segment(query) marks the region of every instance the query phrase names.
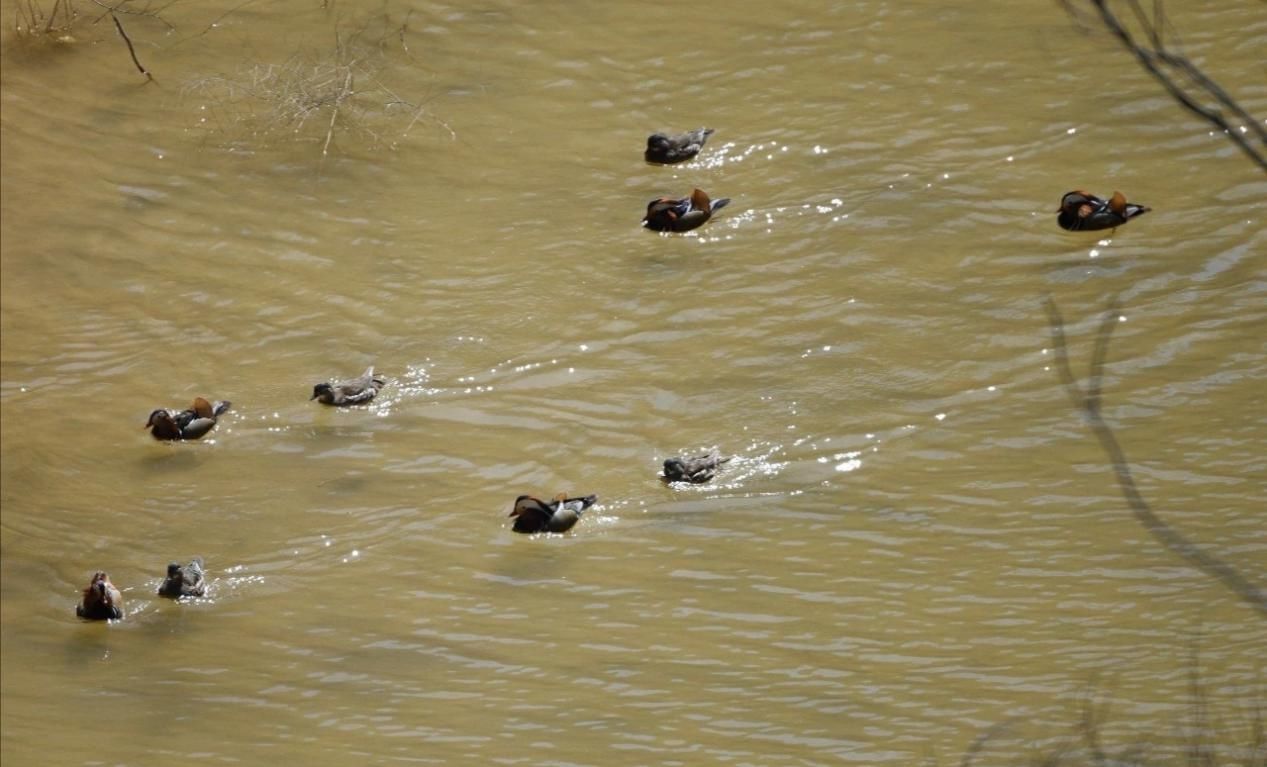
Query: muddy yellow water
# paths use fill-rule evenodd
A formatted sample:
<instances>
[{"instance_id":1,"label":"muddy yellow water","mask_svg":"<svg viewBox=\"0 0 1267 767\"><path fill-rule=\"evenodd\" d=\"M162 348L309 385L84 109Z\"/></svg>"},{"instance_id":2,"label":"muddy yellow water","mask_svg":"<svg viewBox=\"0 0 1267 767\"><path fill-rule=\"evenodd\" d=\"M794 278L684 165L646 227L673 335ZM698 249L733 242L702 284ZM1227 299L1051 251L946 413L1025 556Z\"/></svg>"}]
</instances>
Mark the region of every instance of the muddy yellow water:
<instances>
[{"instance_id":1,"label":"muddy yellow water","mask_svg":"<svg viewBox=\"0 0 1267 767\"><path fill-rule=\"evenodd\" d=\"M75 1L76 23L30 34L30 1L2 3L2 78L2 758L9 765L290 764L803 765L1019 764L1067 749L1085 755L1087 711L1104 753L1186 765L1194 741L1216 750L1221 764L1252 763L1255 719L1266 703L1267 345L1267 177L1223 136L1181 109L1111 36L1051 3L404 3L184 3L119 18L152 82L141 76L101 6ZM1258 2L1172 6L1173 40L1261 119L1267 10ZM1170 530L1240 577L1243 588L1166 543L1125 500L1113 463L1062 385L1046 298L1062 313L1071 367L1083 388L1107 307L1117 298L1102 378L1102 408L1143 502ZM1154 210L1113 233L1064 233L1053 215L1063 191L1124 192ZM517 536L506 519L515 495L596 492L601 503L565 536ZM659 236L639 227L648 199L698 188L733 201L695 233ZM158 444L141 427L154 407L185 407L198 395L234 403L201 443ZM391 382L372 406L338 411L308 401L313 384L373 365ZM664 457L716 448L734 457L708 486L667 487L656 477ZM648 132L716 128L697 161L665 168L641 160ZM78 593L100 568L123 590L127 618L107 626L75 619ZM154 596L167 561L206 558L210 596L180 605Z\"/></svg>"}]
</instances>

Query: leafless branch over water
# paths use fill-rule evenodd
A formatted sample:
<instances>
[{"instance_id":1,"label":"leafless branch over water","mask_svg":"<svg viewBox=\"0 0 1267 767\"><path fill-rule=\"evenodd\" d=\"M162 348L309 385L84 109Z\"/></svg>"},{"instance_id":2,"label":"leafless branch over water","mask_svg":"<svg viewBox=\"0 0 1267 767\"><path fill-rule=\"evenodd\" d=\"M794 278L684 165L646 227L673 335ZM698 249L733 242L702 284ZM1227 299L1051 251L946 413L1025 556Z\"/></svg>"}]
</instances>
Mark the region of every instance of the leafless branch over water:
<instances>
[{"instance_id":1,"label":"leafless branch over water","mask_svg":"<svg viewBox=\"0 0 1267 767\"><path fill-rule=\"evenodd\" d=\"M1123 0L1145 40L1141 42L1109 5L1108 0L1058 0L1072 18L1086 28L1092 15L1080 6L1090 5L1105 28L1119 39L1123 46L1132 52L1142 67L1161 83L1174 100L1191 112L1219 129L1263 170L1267 172L1267 129L1263 120L1257 119L1245 109L1224 89L1185 56L1166 44L1167 31L1174 38L1174 32L1166 18L1163 2L1156 0L1151 17L1141 6L1139 0ZM1246 136L1252 133L1258 141L1253 142ZM1249 62L1256 68L1260 62Z\"/></svg>"}]
</instances>

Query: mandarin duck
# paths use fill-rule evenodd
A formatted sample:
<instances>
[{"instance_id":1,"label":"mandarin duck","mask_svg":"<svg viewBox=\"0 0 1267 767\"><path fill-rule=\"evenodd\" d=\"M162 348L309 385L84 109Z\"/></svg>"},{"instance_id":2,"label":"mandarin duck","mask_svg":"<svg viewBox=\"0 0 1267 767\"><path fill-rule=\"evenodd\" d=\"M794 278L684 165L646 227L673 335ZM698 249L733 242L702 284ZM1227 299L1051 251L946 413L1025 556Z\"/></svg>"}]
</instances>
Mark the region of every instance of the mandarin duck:
<instances>
[{"instance_id":1,"label":"mandarin duck","mask_svg":"<svg viewBox=\"0 0 1267 767\"><path fill-rule=\"evenodd\" d=\"M1063 195L1058 212L1058 226L1069 231L1086 231L1112 229L1124 224L1129 220L1148 212L1152 209L1143 205L1128 203L1121 192L1115 191L1112 197L1107 201L1080 190L1074 190Z\"/></svg>"},{"instance_id":2,"label":"mandarin duck","mask_svg":"<svg viewBox=\"0 0 1267 767\"><path fill-rule=\"evenodd\" d=\"M570 498L566 493L560 493L551 501L547 502L528 495L519 495L509 516L515 518L513 530L520 533L532 533L547 532L562 533L573 527L579 519L580 515L597 501L597 495Z\"/></svg>"},{"instance_id":3,"label":"mandarin duck","mask_svg":"<svg viewBox=\"0 0 1267 767\"><path fill-rule=\"evenodd\" d=\"M89 585L83 591L82 603L76 606L76 613L78 617L89 620L118 620L124 618L122 595L110 580L108 574L103 571L95 572Z\"/></svg>"},{"instance_id":4,"label":"mandarin duck","mask_svg":"<svg viewBox=\"0 0 1267 767\"><path fill-rule=\"evenodd\" d=\"M160 409L152 411L144 427L150 429L154 439L167 441L180 440L196 440L208 433L216 424L216 419L231 407L229 401L217 401L213 404L201 397L197 397L190 409L179 411Z\"/></svg>"},{"instance_id":5,"label":"mandarin duck","mask_svg":"<svg viewBox=\"0 0 1267 767\"><path fill-rule=\"evenodd\" d=\"M662 232L667 231L684 232L698 227L708 221L712 214L729 203L729 197L711 201L706 193L696 187L689 197L677 199L661 197L648 203L647 212L641 224L649 229Z\"/></svg>"}]
</instances>

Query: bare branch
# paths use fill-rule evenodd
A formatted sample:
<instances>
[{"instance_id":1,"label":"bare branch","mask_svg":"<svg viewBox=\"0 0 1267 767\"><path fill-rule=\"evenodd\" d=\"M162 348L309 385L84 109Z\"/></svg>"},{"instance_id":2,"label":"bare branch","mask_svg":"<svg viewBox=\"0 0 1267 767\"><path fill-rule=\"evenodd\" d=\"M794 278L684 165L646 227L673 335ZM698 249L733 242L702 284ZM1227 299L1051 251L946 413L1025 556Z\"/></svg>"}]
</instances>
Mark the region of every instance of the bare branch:
<instances>
[{"instance_id":1,"label":"bare branch","mask_svg":"<svg viewBox=\"0 0 1267 767\"><path fill-rule=\"evenodd\" d=\"M110 14L119 33L125 42L129 51L133 62L139 71L146 77L147 81L153 81L151 73L139 62L133 44L118 17L112 11Z\"/></svg>"},{"instance_id":2,"label":"bare branch","mask_svg":"<svg viewBox=\"0 0 1267 767\"><path fill-rule=\"evenodd\" d=\"M205 35L217 26L224 19L245 7L257 1L255 0L244 0L218 16L209 23L200 31L188 37L183 38L172 43L169 47L175 47L182 44L187 41Z\"/></svg>"},{"instance_id":3,"label":"bare branch","mask_svg":"<svg viewBox=\"0 0 1267 767\"><path fill-rule=\"evenodd\" d=\"M346 72L346 77L341 91L335 100L331 112L331 117L322 151L323 157L327 155L330 143L333 137L334 128L336 119L339 113L340 104L344 101L351 92L351 87L353 76L352 70L350 69Z\"/></svg>"},{"instance_id":4,"label":"bare branch","mask_svg":"<svg viewBox=\"0 0 1267 767\"><path fill-rule=\"evenodd\" d=\"M105 10L93 23L95 24L107 15L123 14L150 17L156 19L162 23L170 30L176 30L175 26L160 15L162 11L174 4L178 0L173 0L155 11L148 6L142 9L134 9L125 7L130 0L121 0L115 5L110 5L100 0L91 0L94 4Z\"/></svg>"},{"instance_id":5,"label":"bare branch","mask_svg":"<svg viewBox=\"0 0 1267 767\"><path fill-rule=\"evenodd\" d=\"M47 35L51 30L53 26L60 3L60 0L55 0L53 7L49 15L49 20L43 32Z\"/></svg>"},{"instance_id":6,"label":"bare branch","mask_svg":"<svg viewBox=\"0 0 1267 767\"><path fill-rule=\"evenodd\" d=\"M1140 5L1139 0L1129 0L1129 7L1152 47L1139 43L1108 5L1108 0L1086 0L1097 10L1104 25L1136 58L1142 67L1161 83L1174 100L1194 114L1218 128L1259 167L1267 172L1267 129L1222 88L1186 57L1166 48L1163 41L1162 28L1167 25L1161 0L1155 0L1153 18L1149 18ZM1059 0L1068 14L1081 25L1086 18L1076 7L1073 0ZM1196 94L1184 89L1167 68L1191 79ZM1242 131L1252 131L1263 145L1262 150L1249 142ZM1233 126L1224 114L1225 110L1243 126ZM1214 100L1213 106L1201 103L1202 98Z\"/></svg>"}]
</instances>

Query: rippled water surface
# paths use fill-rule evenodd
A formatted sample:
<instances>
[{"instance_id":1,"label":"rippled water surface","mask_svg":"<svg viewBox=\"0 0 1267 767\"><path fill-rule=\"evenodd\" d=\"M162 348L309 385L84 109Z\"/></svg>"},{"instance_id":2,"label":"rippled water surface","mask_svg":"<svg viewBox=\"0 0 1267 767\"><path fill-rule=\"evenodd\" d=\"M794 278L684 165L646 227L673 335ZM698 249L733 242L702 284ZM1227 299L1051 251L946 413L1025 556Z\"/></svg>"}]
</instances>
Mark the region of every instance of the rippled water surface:
<instances>
[{"instance_id":1,"label":"rippled water surface","mask_svg":"<svg viewBox=\"0 0 1267 767\"><path fill-rule=\"evenodd\" d=\"M1182 764L1194 731L1229 764L1251 764L1255 710L1267 705L1267 622L1254 602L1160 543L1125 501L1110 459L1061 385L1046 298L1063 313L1071 368L1084 381L1105 312L1116 297L1101 405L1144 501L1170 526L1260 590L1266 583L1267 180L1228 140L1180 109L1107 33L1075 23L1058 3L804 2L661 6L638 3L173 3L154 16L120 16L153 83L136 72L109 18L88 2L61 42L17 31L30 3L5 1L3 19L2 367L3 762L7 765L159 763L681 765L960 764L1017 764L1082 743L1077 724L1093 709L1106 752L1139 747L1153 763ZM1171 8L1181 48L1258 115L1267 114L1267 6L1247 1ZM1114 233L1064 233L1053 221L1060 194L1079 186L1106 196L1116 188L1155 210ZM516 536L506 518L516 494L598 493L601 503L566 536ZM140 427L153 407L184 407L197 395L234 402L215 432L197 444L158 444ZM638 226L648 200L698 187L734 201L699 231L659 236ZM372 406L336 411L307 401L312 384L374 364L392 381ZM641 161L647 133L703 125L717 129L697 161L665 168ZM708 486L670 487L656 477L664 456L716 447L735 457ZM199 554L208 562L211 596L179 605L153 596L167 561ZM72 608L94 569L108 569L129 611L114 625L79 623Z\"/></svg>"}]
</instances>

